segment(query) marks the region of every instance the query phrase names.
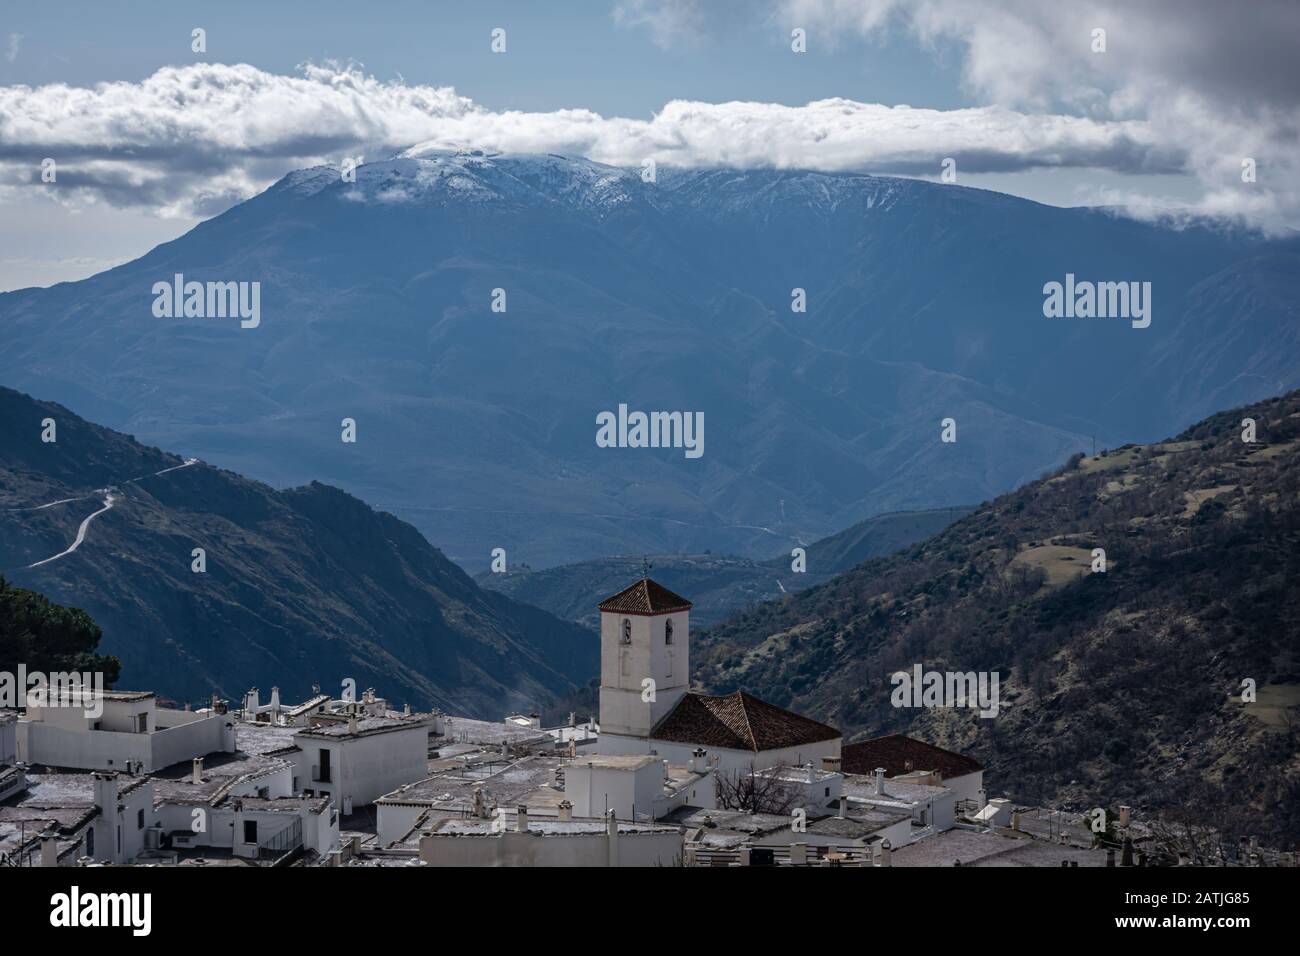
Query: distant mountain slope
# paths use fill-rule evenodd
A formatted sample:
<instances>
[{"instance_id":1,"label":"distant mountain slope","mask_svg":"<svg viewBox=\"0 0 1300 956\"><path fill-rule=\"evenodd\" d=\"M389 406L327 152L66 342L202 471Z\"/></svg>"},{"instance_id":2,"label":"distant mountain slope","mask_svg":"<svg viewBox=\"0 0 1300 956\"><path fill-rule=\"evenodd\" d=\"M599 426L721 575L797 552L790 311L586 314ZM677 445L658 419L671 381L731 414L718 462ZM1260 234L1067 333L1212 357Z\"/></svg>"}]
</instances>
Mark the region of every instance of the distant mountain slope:
<instances>
[{"instance_id":1,"label":"distant mountain slope","mask_svg":"<svg viewBox=\"0 0 1300 956\"><path fill-rule=\"evenodd\" d=\"M993 501L921 544L892 556L867 562L818 587L764 605L697 637L692 653L698 681L715 693L741 687L841 727L849 737L906 731L982 759L993 782L1023 800L1091 806L1198 807L1200 818L1297 845L1300 828L1300 391L1278 399L1215 415L1166 443L1117 449L1082 461ZM891 674L916 666L941 672L998 672L1003 706L997 718L982 719L969 710L893 707ZM1259 442L1242 443L1242 418L1257 419ZM1094 547L1105 549L1106 573L1090 573ZM1245 678L1258 686L1257 703L1240 701Z\"/></svg>"},{"instance_id":2,"label":"distant mountain slope","mask_svg":"<svg viewBox=\"0 0 1300 956\"><path fill-rule=\"evenodd\" d=\"M0 569L12 582L87 611L104 630L103 651L122 659L122 686L153 689L181 699L201 699L214 691L235 699L251 686L278 684L288 700L304 697L313 683L337 690L345 677L376 686L393 699L487 717L553 702L596 672L597 652L589 634L572 624L478 587L412 527L336 489L317 483L280 492L230 472L183 460L81 419L64 408L0 387ZM95 517L77 550L34 568L28 566L66 551L84 520L112 497L112 507ZM41 442L42 420L55 420L57 442ZM206 573L192 571L192 549L206 550Z\"/></svg>"},{"instance_id":3,"label":"distant mountain slope","mask_svg":"<svg viewBox=\"0 0 1300 956\"><path fill-rule=\"evenodd\" d=\"M890 553L929 536L971 510L969 506L925 511L892 513L869 518L845 530L806 546L806 572L794 573L789 554L760 562L728 555L649 555L656 580L693 601L692 626L715 624L756 603L817 584L865 559ZM539 570L519 566L504 573L480 572L475 579L482 587L504 593L596 631L600 625L595 603L643 575L643 556L616 556Z\"/></svg>"},{"instance_id":4,"label":"distant mountain slope","mask_svg":"<svg viewBox=\"0 0 1300 956\"><path fill-rule=\"evenodd\" d=\"M480 567L495 546L538 568L611 554L724 552L759 559L884 512L987 499L1034 478L1082 448L1167 435L1215 409L1300 386L1300 245L1203 228L1167 229L1083 209L1061 209L961 186L862 175L783 170L660 170L653 184L631 171L566 157L436 153L365 164L352 184L327 168L304 170L137 260L81 282L0 294L0 381L66 403L98 421L279 486L325 479L411 522L464 567ZM1044 319L1042 285L1070 274L1086 280L1152 283L1152 325L1139 331L1121 319ZM595 416L626 403L631 410L704 412L704 456L688 460L681 449L598 448ZM181 274L187 282L261 282L260 324L246 329L235 319L155 317L153 285ZM940 420L957 420L957 443L939 443ZM343 418L357 421L357 444L338 441ZM807 312L791 311L793 289L806 292ZM491 310L496 289L506 293L506 312Z\"/></svg>"}]
</instances>

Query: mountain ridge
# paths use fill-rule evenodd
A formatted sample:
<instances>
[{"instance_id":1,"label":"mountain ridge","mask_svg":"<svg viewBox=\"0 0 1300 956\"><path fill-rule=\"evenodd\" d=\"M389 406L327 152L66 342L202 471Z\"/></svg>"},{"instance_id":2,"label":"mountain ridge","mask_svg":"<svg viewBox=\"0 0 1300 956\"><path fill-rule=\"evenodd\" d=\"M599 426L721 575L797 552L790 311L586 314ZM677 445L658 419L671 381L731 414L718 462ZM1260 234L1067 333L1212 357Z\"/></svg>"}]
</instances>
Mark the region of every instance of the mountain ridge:
<instances>
[{"instance_id":1,"label":"mountain ridge","mask_svg":"<svg viewBox=\"0 0 1300 956\"><path fill-rule=\"evenodd\" d=\"M0 387L0 564L11 582L89 612L104 630L103 650L123 660L122 681L185 699L201 699L213 692L235 699L250 686L277 681L290 699L349 678L382 687L393 699L488 717L549 703L595 672L595 647L588 634L535 608L483 591L414 528L338 489L317 482L281 491L199 462L191 463L81 419L64 407ZM110 494L116 505L96 519L79 548L51 562L31 566L65 550L80 520ZM54 442L40 441L44 419L57 423ZM205 571L194 572L195 547L204 549Z\"/></svg>"},{"instance_id":2,"label":"mountain ridge","mask_svg":"<svg viewBox=\"0 0 1300 956\"><path fill-rule=\"evenodd\" d=\"M465 153L363 164L352 184L322 168L289 174L271 188L138 259L82 282L0 295L0 322L13 346L0 358L0 380L51 396L113 426L281 487L323 478L412 522L464 567L477 567L496 546L538 568L614 553L723 551L754 559L834 532L875 514L992 498L1092 445L1159 438L1218 408L1300 385L1300 334L1293 303L1300 295L1300 243L1192 227L1179 232L1087 210L1060 209L961 186L845 173L661 168L652 184L633 172L562 157L477 156ZM1152 326L1044 319L1041 286L1066 275L1153 281L1156 315ZM626 401L633 408L699 410L707 416L707 451L693 463L671 450L598 449L593 417ZM149 310L151 284L179 273L198 280L262 281L264 318L256 330L207 319L156 319ZM958 442L942 447L936 437L943 418L959 422ZM359 423L355 447L336 440L343 417ZM807 291L808 312L791 312L793 288ZM509 294L505 313L491 311L495 289Z\"/></svg>"}]
</instances>

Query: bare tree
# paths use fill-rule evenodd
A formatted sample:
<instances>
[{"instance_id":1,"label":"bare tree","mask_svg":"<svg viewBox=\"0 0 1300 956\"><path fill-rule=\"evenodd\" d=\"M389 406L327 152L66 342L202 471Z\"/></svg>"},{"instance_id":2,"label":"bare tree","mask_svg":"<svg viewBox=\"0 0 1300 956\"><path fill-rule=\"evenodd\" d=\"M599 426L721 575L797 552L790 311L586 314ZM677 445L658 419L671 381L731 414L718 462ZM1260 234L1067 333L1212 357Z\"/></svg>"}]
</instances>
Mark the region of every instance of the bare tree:
<instances>
[{"instance_id":1,"label":"bare tree","mask_svg":"<svg viewBox=\"0 0 1300 956\"><path fill-rule=\"evenodd\" d=\"M757 772L752 764L745 770L739 770L728 773L716 773L716 799L718 808L787 816L801 800L802 788L781 779L782 768L773 767L762 773Z\"/></svg>"}]
</instances>

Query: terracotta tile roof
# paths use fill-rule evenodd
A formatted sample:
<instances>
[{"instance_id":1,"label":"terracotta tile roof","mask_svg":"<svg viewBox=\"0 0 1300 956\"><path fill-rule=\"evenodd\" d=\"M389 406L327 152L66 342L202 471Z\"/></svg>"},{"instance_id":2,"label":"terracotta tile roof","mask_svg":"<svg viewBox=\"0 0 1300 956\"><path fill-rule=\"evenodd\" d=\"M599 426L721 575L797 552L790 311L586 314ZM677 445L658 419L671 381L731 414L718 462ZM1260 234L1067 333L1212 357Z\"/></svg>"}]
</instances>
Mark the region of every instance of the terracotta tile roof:
<instances>
[{"instance_id":1,"label":"terracotta tile roof","mask_svg":"<svg viewBox=\"0 0 1300 956\"><path fill-rule=\"evenodd\" d=\"M742 691L724 696L712 696L688 692L669 713L655 726L650 735L652 739L758 752L833 740L842 736L835 728L768 703Z\"/></svg>"},{"instance_id":2,"label":"terracotta tile roof","mask_svg":"<svg viewBox=\"0 0 1300 956\"><path fill-rule=\"evenodd\" d=\"M876 768L884 767L888 778L914 771L938 771L945 780L983 770L983 766L970 757L940 748L900 734L895 734L846 745L842 749L842 772L850 774L873 774Z\"/></svg>"},{"instance_id":3,"label":"terracotta tile roof","mask_svg":"<svg viewBox=\"0 0 1300 956\"><path fill-rule=\"evenodd\" d=\"M669 590L651 579L646 577L601 602L598 606L599 611L638 614L655 614L688 609L692 607L691 602Z\"/></svg>"}]
</instances>

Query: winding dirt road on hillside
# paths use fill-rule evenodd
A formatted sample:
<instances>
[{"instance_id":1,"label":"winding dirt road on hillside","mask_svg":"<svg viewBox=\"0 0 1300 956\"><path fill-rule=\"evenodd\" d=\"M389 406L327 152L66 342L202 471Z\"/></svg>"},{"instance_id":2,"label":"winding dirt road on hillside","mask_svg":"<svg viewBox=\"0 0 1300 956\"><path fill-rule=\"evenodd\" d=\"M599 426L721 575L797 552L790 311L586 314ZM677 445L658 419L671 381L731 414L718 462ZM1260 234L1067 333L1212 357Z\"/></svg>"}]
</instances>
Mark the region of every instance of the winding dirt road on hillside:
<instances>
[{"instance_id":1,"label":"winding dirt road on hillside","mask_svg":"<svg viewBox=\"0 0 1300 956\"><path fill-rule=\"evenodd\" d=\"M67 549L50 557L26 566L26 569L33 569L57 560L75 552L85 540L89 526L94 519L112 508L123 497L115 493L115 486L109 486L88 495L62 499L31 508L17 509L8 509L12 512L39 511L58 505L82 500L101 494L102 507L85 518L81 523L74 541ZM124 484L135 483L147 478L163 475L199 463L199 458L189 458L179 465L170 467L150 474L128 479Z\"/></svg>"}]
</instances>

